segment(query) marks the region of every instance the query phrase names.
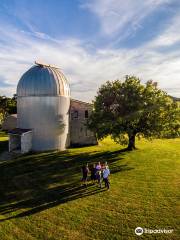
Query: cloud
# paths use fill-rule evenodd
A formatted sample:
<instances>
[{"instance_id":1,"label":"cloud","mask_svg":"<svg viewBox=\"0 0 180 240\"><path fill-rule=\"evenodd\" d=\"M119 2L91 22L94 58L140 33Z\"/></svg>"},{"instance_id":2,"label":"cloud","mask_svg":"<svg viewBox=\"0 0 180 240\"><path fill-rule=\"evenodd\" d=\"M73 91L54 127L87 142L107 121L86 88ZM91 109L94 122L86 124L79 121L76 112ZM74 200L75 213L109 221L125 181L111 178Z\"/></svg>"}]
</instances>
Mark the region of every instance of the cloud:
<instances>
[{"instance_id":1,"label":"cloud","mask_svg":"<svg viewBox=\"0 0 180 240\"><path fill-rule=\"evenodd\" d=\"M2 77L4 86L0 88L0 95L12 95L16 90L16 85L21 76L27 69L31 67L35 60L40 60L60 67L69 80L71 87L71 93L73 98L87 101L91 101L96 93L101 84L107 80L122 79L127 74L134 74L143 79L143 82L152 79L158 82L160 87L167 91L172 95L180 97L180 86L179 82L180 70L180 47L168 52L159 51L165 45L171 46L177 42L179 38L179 32L175 36L176 29L179 23L179 19L176 15L172 21L173 25L170 23L164 31L150 42L146 43L135 49L126 49L100 48L93 51L89 51L85 42L78 39L69 38L67 39L56 39L44 33L34 31L28 32L17 29L12 26L8 25L0 29L0 73ZM156 1L156 4L164 3L164 1ZM168 43L163 39L169 39ZM146 1L150 3L154 1ZM109 1L105 0L106 4Z\"/></svg>"},{"instance_id":2,"label":"cloud","mask_svg":"<svg viewBox=\"0 0 180 240\"><path fill-rule=\"evenodd\" d=\"M144 0L146 1L138 0L125 0L127 1L121 0L87 0L82 3L81 7L88 9L92 12L98 17L101 24L102 29L102 33L110 36L118 34L122 34L121 38L127 37L131 33L135 31L141 27L142 20L160 7L176 1L174 0Z\"/></svg>"},{"instance_id":3,"label":"cloud","mask_svg":"<svg viewBox=\"0 0 180 240\"><path fill-rule=\"evenodd\" d=\"M4 96L11 94L9 95L13 95L13 92L9 93L11 92L9 91L12 87L12 89L16 86L14 85L6 80L6 79L3 78L5 77L0 75L0 95L6 95Z\"/></svg>"},{"instance_id":4,"label":"cloud","mask_svg":"<svg viewBox=\"0 0 180 240\"><path fill-rule=\"evenodd\" d=\"M154 47L167 47L177 43L180 43L180 32L178 31L180 28L180 15L178 14L176 14L166 26L165 30L152 42L151 41L151 46Z\"/></svg>"}]
</instances>

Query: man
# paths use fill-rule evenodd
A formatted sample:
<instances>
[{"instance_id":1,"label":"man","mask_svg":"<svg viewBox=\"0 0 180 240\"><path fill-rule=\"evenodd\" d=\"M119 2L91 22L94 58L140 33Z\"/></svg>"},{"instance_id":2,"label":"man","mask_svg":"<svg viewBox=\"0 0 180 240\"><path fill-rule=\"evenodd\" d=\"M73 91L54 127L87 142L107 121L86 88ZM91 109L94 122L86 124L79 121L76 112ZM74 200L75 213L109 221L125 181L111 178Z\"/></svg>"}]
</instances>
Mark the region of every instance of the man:
<instances>
[{"instance_id":1,"label":"man","mask_svg":"<svg viewBox=\"0 0 180 240\"><path fill-rule=\"evenodd\" d=\"M109 170L108 166L105 166L105 170L103 172L103 179L105 183L105 188L106 186L109 191L110 186L109 179L108 178L110 174L110 170Z\"/></svg>"}]
</instances>

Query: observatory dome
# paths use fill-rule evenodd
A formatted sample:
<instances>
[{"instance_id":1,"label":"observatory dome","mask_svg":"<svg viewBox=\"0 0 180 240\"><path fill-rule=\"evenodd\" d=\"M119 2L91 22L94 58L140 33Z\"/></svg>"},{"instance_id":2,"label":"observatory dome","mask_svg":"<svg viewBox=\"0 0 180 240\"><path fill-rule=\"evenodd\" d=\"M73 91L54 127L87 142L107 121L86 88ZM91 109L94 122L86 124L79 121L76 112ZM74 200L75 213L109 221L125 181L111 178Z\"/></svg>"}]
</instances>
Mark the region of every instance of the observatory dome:
<instances>
[{"instance_id":1,"label":"observatory dome","mask_svg":"<svg viewBox=\"0 0 180 240\"><path fill-rule=\"evenodd\" d=\"M28 71L23 74L19 81L17 88L17 96L19 97L36 96L59 96L70 97L70 90L68 82L66 78L62 72L56 67L50 65L35 63L38 65L35 65L28 70Z\"/></svg>"}]
</instances>

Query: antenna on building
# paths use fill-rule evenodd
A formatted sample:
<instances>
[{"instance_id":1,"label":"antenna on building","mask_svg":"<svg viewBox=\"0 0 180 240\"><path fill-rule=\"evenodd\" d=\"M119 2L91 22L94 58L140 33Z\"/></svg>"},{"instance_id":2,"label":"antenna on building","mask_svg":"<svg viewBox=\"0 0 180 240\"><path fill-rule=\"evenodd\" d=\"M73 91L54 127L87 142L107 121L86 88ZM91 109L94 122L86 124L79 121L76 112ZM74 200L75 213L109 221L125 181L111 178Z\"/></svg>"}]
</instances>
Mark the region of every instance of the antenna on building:
<instances>
[{"instance_id":1,"label":"antenna on building","mask_svg":"<svg viewBox=\"0 0 180 240\"><path fill-rule=\"evenodd\" d=\"M36 59L35 64L41 66L41 67L45 66L46 67L50 67L54 68L59 69L59 67L52 65L39 61L37 61Z\"/></svg>"}]
</instances>

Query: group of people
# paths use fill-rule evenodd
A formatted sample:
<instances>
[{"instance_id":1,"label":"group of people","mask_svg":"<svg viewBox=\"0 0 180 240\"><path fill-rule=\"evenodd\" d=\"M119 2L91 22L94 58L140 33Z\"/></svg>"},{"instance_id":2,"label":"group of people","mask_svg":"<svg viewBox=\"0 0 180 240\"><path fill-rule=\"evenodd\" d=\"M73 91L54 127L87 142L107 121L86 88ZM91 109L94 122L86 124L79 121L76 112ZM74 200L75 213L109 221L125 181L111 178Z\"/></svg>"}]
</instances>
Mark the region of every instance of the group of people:
<instances>
[{"instance_id":1,"label":"group of people","mask_svg":"<svg viewBox=\"0 0 180 240\"><path fill-rule=\"evenodd\" d=\"M104 164L101 164L99 161L97 164L93 164L89 169L89 165L87 162L82 168L82 181L85 186L87 186L87 182L89 177L91 177L91 180L93 183L94 184L97 182L100 188L102 188L102 183L104 180L105 186L109 191L110 185L109 178L110 172L109 167L106 161ZM91 176L90 174L91 172Z\"/></svg>"}]
</instances>

